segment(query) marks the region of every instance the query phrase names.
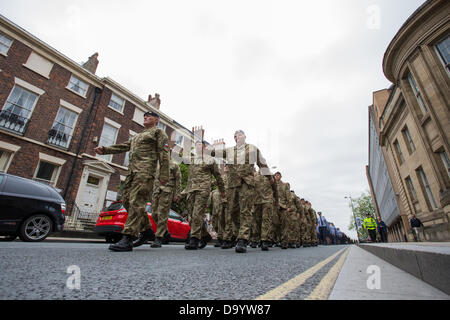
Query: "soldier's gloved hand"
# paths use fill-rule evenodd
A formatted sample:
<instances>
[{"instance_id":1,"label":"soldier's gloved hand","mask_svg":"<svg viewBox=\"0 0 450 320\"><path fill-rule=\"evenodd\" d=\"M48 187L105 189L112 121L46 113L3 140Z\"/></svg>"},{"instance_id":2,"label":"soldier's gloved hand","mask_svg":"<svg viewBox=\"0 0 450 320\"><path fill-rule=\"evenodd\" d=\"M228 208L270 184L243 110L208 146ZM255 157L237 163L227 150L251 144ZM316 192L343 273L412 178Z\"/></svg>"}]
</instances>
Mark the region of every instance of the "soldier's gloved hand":
<instances>
[{"instance_id":1,"label":"soldier's gloved hand","mask_svg":"<svg viewBox=\"0 0 450 320\"><path fill-rule=\"evenodd\" d=\"M226 193L225 192L221 192L221 196L224 200L226 197Z\"/></svg>"},{"instance_id":2,"label":"soldier's gloved hand","mask_svg":"<svg viewBox=\"0 0 450 320\"><path fill-rule=\"evenodd\" d=\"M178 202L180 199L181 198L177 195L175 195L174 198L174 202Z\"/></svg>"}]
</instances>

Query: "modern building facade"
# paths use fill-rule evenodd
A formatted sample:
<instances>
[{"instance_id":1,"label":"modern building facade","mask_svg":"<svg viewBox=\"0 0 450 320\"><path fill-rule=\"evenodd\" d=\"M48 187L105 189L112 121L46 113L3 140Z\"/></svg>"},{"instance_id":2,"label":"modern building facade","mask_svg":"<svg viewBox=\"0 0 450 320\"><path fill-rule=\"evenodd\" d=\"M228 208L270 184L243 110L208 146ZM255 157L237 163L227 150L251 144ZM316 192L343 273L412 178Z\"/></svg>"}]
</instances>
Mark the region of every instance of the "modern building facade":
<instances>
[{"instance_id":1,"label":"modern building facade","mask_svg":"<svg viewBox=\"0 0 450 320\"><path fill-rule=\"evenodd\" d=\"M75 62L4 17L0 15L0 171L47 183L60 190L67 204L67 212L89 220L94 220L100 211L108 202L116 200L120 185L125 178L128 168L128 154L109 155L101 156L95 154L93 149L98 146L124 142L137 133L143 131L143 114L150 110L157 112L161 116L159 125L169 136L171 149L177 150L189 145L194 138L194 132L185 128L160 110L161 101L158 94L145 101L112 79L99 77L95 74L98 63L98 54L93 54L83 66Z\"/></svg>"},{"instance_id":2,"label":"modern building facade","mask_svg":"<svg viewBox=\"0 0 450 320\"><path fill-rule=\"evenodd\" d=\"M405 234L407 240L414 240L408 220L415 214L423 223L425 239L429 241L450 241L450 164L449 160L450 108L450 2L443 0L429 0L424 3L403 25L389 45L384 57L383 66L384 73L393 85L384 92L389 94L385 103L374 103L372 112L380 145L392 185L402 223L401 232ZM374 188L376 206L385 205ZM378 175L375 170L373 161L369 166L369 170Z\"/></svg>"}]
</instances>

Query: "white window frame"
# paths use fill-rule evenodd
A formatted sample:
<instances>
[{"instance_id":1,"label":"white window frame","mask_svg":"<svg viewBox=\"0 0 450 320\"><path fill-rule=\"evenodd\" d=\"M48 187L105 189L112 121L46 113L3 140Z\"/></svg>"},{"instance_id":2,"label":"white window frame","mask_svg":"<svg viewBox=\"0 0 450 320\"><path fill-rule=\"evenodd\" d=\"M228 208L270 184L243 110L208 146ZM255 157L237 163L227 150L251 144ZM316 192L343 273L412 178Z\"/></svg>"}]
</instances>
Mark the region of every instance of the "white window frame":
<instances>
[{"instance_id":1,"label":"white window frame","mask_svg":"<svg viewBox=\"0 0 450 320\"><path fill-rule=\"evenodd\" d=\"M66 161L67 160L48 155L43 153L39 153L39 161L34 173L33 180L38 181L49 184L55 187L57 184L62 168ZM38 178L37 177L41 162L45 162L51 164L55 166L55 168L52 174L52 180L50 181L44 179Z\"/></svg>"},{"instance_id":2,"label":"white window frame","mask_svg":"<svg viewBox=\"0 0 450 320\"><path fill-rule=\"evenodd\" d=\"M7 173L10 166L10 164L11 164L16 152L20 150L21 147L16 145L11 144L3 141L0 141L0 149L3 151L7 152L9 155L2 155L2 157L4 157L8 156L9 159L5 162L5 167L2 171L0 167L0 172L2 172Z\"/></svg>"},{"instance_id":3,"label":"white window frame","mask_svg":"<svg viewBox=\"0 0 450 320\"><path fill-rule=\"evenodd\" d=\"M68 110L72 112L76 115L73 125L69 134L69 139L67 142L67 146L64 146L66 147L56 145L57 146L65 149L69 149L70 144L78 121L79 115L82 111L83 110L61 99L60 102L60 106L58 110L57 114L52 125L52 130L55 123L57 115L58 115L60 109L62 108ZM51 145L55 145L55 144L50 143Z\"/></svg>"},{"instance_id":4,"label":"white window frame","mask_svg":"<svg viewBox=\"0 0 450 320\"><path fill-rule=\"evenodd\" d=\"M144 115L146 111L145 111L140 108L136 107L134 113L133 118L132 120L136 123L143 127Z\"/></svg>"},{"instance_id":5,"label":"white window frame","mask_svg":"<svg viewBox=\"0 0 450 320\"><path fill-rule=\"evenodd\" d=\"M131 151L126 152L126 153L124 161L123 166L128 167L129 165L129 152ZM132 139L137 133L131 130L129 130L129 139Z\"/></svg>"},{"instance_id":6,"label":"white window frame","mask_svg":"<svg viewBox=\"0 0 450 320\"><path fill-rule=\"evenodd\" d=\"M46 59L40 55L32 51L29 56L27 61L23 66L29 69L46 78L46 79L50 79L49 76L52 69L53 69L54 63Z\"/></svg>"},{"instance_id":7,"label":"white window frame","mask_svg":"<svg viewBox=\"0 0 450 320\"><path fill-rule=\"evenodd\" d=\"M18 87L22 89L23 90L31 92L37 95L37 96L30 110L29 109L29 114L27 118L27 120L31 120L34 110L36 106L41 95L42 95L46 92L45 91L21 79L16 77L15 80L15 84L11 90L9 94L7 99L2 107L1 112L5 109L6 104L10 101L12 93L13 93L15 88ZM17 132L19 134L24 134L24 132L21 133ZM5 130L9 130L6 127Z\"/></svg>"},{"instance_id":8,"label":"white window frame","mask_svg":"<svg viewBox=\"0 0 450 320\"><path fill-rule=\"evenodd\" d=\"M114 138L111 144L112 145L116 144L119 131L121 127L121 125L110 119L105 117L104 120L104 124L99 140L99 146L104 146L100 144L101 138L103 136L103 132L105 125L109 125L111 127L115 128L116 130ZM112 154L107 154L109 155L97 155L97 158L102 159L108 162L112 162Z\"/></svg>"},{"instance_id":9,"label":"white window frame","mask_svg":"<svg viewBox=\"0 0 450 320\"><path fill-rule=\"evenodd\" d=\"M14 40L9 38L9 37L2 33L0 33L0 48L3 47L7 48L8 49L4 52L3 50L0 50L0 54L7 56L10 49ZM9 45L3 42L3 38L4 38L9 41L10 41Z\"/></svg>"},{"instance_id":10,"label":"white window frame","mask_svg":"<svg viewBox=\"0 0 450 320\"><path fill-rule=\"evenodd\" d=\"M126 101L123 97L113 92L112 93L111 98L108 104L108 107L117 112L123 115L123 112ZM116 109L115 107L111 106L111 101L112 101L116 104L120 106L120 110ZM122 101L122 104L120 104L115 100L112 98L116 98Z\"/></svg>"},{"instance_id":11,"label":"white window frame","mask_svg":"<svg viewBox=\"0 0 450 320\"><path fill-rule=\"evenodd\" d=\"M72 74L66 87L68 90L84 98L86 98L88 90L89 90L89 83L86 82L82 80L78 77L73 74ZM85 85L85 89L82 86L78 85L77 85L80 89L85 90L84 92L84 94L75 90L71 88L71 84L75 85L75 83L73 83L73 79L77 80L79 83L80 84Z\"/></svg>"}]
</instances>

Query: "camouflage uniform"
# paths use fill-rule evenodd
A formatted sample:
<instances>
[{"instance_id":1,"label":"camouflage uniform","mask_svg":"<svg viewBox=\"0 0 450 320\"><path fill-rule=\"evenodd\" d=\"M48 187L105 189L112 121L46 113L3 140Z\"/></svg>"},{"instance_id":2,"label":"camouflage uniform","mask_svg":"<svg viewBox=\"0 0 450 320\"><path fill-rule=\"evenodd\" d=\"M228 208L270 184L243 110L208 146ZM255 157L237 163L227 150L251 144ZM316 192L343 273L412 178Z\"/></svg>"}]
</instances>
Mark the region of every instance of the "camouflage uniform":
<instances>
[{"instance_id":1,"label":"camouflage uniform","mask_svg":"<svg viewBox=\"0 0 450 320\"><path fill-rule=\"evenodd\" d=\"M203 220L204 219L208 200L211 190L211 176L213 175L217 182L220 192L225 192L223 179L220 174L218 166L214 158L206 155L196 156L192 161L189 167L189 173L187 185L184 193L187 193L187 203L189 215L189 220L191 228L191 238L201 239L208 234L206 227Z\"/></svg>"},{"instance_id":2,"label":"camouflage uniform","mask_svg":"<svg viewBox=\"0 0 450 320\"><path fill-rule=\"evenodd\" d=\"M299 247L301 242L300 231L300 215L301 207L300 198L293 192L291 192L295 209L295 211L292 215L292 223L291 230L290 243Z\"/></svg>"},{"instance_id":3,"label":"camouflage uniform","mask_svg":"<svg viewBox=\"0 0 450 320\"><path fill-rule=\"evenodd\" d=\"M266 168L266 176L271 176L264 158L258 148L250 144L244 144L223 150L227 160L229 170L228 175L227 206L226 224L224 235L224 241L231 242L233 236L238 229L237 238L246 242L249 240L252 221L252 212L254 201L254 191L255 187L254 176L254 164L256 163L259 168ZM240 210L236 210L238 206Z\"/></svg>"},{"instance_id":4,"label":"camouflage uniform","mask_svg":"<svg viewBox=\"0 0 450 320\"><path fill-rule=\"evenodd\" d=\"M160 164L160 180L169 181L169 153L168 138L165 132L155 126L147 129L131 138L128 142L107 147L103 147L103 154L114 154L123 153L129 151L129 162L128 173L123 186L122 197L123 204L128 213L127 219L122 234L134 237L138 237L139 233L151 228L149 219L145 210L146 203L151 201L151 197L156 174L157 165Z\"/></svg>"},{"instance_id":5,"label":"camouflage uniform","mask_svg":"<svg viewBox=\"0 0 450 320\"><path fill-rule=\"evenodd\" d=\"M300 227L301 243L303 246L307 246L308 240L307 242L306 232L307 234L308 221L306 216L307 210L306 206L305 205L301 203L300 206Z\"/></svg>"},{"instance_id":6,"label":"camouflage uniform","mask_svg":"<svg viewBox=\"0 0 450 320\"><path fill-rule=\"evenodd\" d=\"M264 176L256 172L255 177L255 200L253 216L253 220L254 224L252 228L252 242L265 241L271 241L273 202L278 199L277 189L275 184L270 184L269 180Z\"/></svg>"},{"instance_id":7,"label":"camouflage uniform","mask_svg":"<svg viewBox=\"0 0 450 320\"><path fill-rule=\"evenodd\" d=\"M312 245L317 245L318 243L317 230L316 230L318 223L317 216L315 210L311 208L312 212L311 213L311 241Z\"/></svg>"},{"instance_id":8,"label":"camouflage uniform","mask_svg":"<svg viewBox=\"0 0 450 320\"><path fill-rule=\"evenodd\" d=\"M279 206L278 210L281 224L281 242L283 247L289 245L289 226L292 222L291 216L295 210L293 199L291 195L290 189L290 185L281 181L276 183L279 200ZM287 209L291 209L288 213Z\"/></svg>"},{"instance_id":9,"label":"camouflage uniform","mask_svg":"<svg viewBox=\"0 0 450 320\"><path fill-rule=\"evenodd\" d=\"M156 181L155 180L152 201L152 217L157 226L156 237L163 238L167 231L167 224L170 212L172 201L175 196L180 197L181 191L181 172L178 164L170 160L169 171L169 180L165 186L160 185L158 178ZM159 167L156 176L159 177Z\"/></svg>"}]
</instances>

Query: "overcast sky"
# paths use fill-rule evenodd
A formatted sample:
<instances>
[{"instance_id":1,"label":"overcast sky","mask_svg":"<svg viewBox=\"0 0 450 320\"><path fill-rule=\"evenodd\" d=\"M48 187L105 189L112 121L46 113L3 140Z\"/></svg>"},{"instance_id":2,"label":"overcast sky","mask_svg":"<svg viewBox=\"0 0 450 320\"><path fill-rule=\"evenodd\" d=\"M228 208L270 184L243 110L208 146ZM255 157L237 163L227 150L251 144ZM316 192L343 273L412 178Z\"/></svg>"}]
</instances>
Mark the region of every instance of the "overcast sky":
<instances>
[{"instance_id":1,"label":"overcast sky","mask_svg":"<svg viewBox=\"0 0 450 320\"><path fill-rule=\"evenodd\" d=\"M145 100L149 94L160 93L162 102L161 111L190 129L195 126L204 126L206 140L224 139L228 146L234 146L233 134L238 128L245 131L248 142L257 145L271 167L276 166L299 196L309 199L316 211L322 211L324 216L351 237L356 239L356 233L348 231L351 213L347 196L357 197L369 189L365 171L368 160L368 106L372 104L372 92L391 86L382 71L382 60L386 47L406 20L425 0L381 0L263 1L167 0L161 1L139 0L0 0L0 13L76 62L83 63L95 52L99 53L98 76L111 78Z\"/></svg>"}]
</instances>

